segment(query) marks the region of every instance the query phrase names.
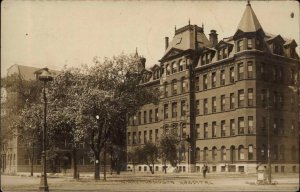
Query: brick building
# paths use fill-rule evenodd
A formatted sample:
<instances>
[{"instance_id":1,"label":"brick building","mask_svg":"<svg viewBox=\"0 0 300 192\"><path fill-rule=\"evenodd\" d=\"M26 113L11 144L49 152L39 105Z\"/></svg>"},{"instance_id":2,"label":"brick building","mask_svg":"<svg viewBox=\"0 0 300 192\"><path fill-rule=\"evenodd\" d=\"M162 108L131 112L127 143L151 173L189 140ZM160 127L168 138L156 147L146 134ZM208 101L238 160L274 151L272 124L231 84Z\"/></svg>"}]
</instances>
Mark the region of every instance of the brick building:
<instances>
[{"instance_id":1,"label":"brick building","mask_svg":"<svg viewBox=\"0 0 300 192\"><path fill-rule=\"evenodd\" d=\"M265 32L259 22L249 2L248 3L235 33L231 36L218 42L218 35L215 30L211 30L208 37L204 34L204 27L189 24L179 29L175 29L175 35L170 43L167 36L165 40L166 50L159 63L150 68L141 70L143 77L141 84L159 90L161 94L159 105L150 104L143 106L135 117L130 117L127 132L127 151L148 141L157 143L162 133L175 133L184 142L189 137L189 143L185 142L179 147L178 154L179 159L178 170L184 172L200 171L203 164L207 162L212 172L254 172L258 162L267 163L269 149L273 172L296 172L300 168L298 163L299 157L299 107L298 103L299 71L299 57L296 51L297 44L294 40L285 38L280 35L275 35ZM138 171L148 171L147 165L138 165ZM162 171L162 165L159 161L155 166L155 171ZM129 160L127 168L132 169L132 165Z\"/></svg>"}]
</instances>

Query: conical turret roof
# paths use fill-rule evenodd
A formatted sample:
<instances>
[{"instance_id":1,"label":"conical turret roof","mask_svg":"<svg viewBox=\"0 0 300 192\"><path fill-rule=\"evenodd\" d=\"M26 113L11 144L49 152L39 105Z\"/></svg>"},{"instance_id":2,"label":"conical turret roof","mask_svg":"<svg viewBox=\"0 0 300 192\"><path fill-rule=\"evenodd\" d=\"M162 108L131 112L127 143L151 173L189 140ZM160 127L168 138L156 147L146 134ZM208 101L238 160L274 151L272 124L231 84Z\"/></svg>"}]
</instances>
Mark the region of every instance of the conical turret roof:
<instances>
[{"instance_id":1,"label":"conical turret roof","mask_svg":"<svg viewBox=\"0 0 300 192\"><path fill-rule=\"evenodd\" d=\"M249 4L249 0L248 3L241 19L239 23L237 31L238 30L239 30L243 32L255 32L262 28L252 8L250 2Z\"/></svg>"}]
</instances>

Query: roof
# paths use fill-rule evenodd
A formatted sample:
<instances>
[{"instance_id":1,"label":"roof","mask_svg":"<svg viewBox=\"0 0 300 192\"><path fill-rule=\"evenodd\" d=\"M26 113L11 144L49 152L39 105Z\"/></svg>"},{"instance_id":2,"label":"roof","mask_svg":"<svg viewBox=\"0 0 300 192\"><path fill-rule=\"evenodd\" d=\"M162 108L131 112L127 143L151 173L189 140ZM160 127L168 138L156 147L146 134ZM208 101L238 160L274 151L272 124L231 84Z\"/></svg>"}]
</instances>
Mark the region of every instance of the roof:
<instances>
[{"instance_id":1,"label":"roof","mask_svg":"<svg viewBox=\"0 0 300 192\"><path fill-rule=\"evenodd\" d=\"M252 8L250 3L248 3L241 19L238 26L238 30L245 32L255 32L262 28Z\"/></svg>"},{"instance_id":2,"label":"roof","mask_svg":"<svg viewBox=\"0 0 300 192\"><path fill-rule=\"evenodd\" d=\"M26 80L35 80L36 78L35 73L42 69L40 68L34 67L21 65L15 64L8 68L7 72L7 76L9 76L15 74L20 74L23 79ZM55 75L59 73L59 71L49 69L49 72Z\"/></svg>"}]
</instances>

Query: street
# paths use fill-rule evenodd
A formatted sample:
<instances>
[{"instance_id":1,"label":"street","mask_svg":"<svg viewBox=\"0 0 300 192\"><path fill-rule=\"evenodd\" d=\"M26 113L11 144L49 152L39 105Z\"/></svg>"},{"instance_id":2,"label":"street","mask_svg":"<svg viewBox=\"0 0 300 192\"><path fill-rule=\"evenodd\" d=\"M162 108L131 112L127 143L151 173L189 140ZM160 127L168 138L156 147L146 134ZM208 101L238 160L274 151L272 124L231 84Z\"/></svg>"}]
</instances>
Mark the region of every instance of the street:
<instances>
[{"instance_id":1,"label":"street","mask_svg":"<svg viewBox=\"0 0 300 192\"><path fill-rule=\"evenodd\" d=\"M274 174L273 179L274 185L256 185L256 174L215 174L211 173L204 179L201 174L174 174L176 173L168 174L143 174L123 173L120 175L107 175L107 181L103 181L103 175L101 175L101 181L95 181L93 179L92 174L82 174L82 175L79 181L75 180L71 177L65 176L50 175L48 179L48 183L50 191L103 191L107 192L112 191L135 191L139 192L154 191L236 191L299 191L299 174ZM37 191L41 179L37 177L21 176L12 176L4 175L2 178L2 191Z\"/></svg>"}]
</instances>

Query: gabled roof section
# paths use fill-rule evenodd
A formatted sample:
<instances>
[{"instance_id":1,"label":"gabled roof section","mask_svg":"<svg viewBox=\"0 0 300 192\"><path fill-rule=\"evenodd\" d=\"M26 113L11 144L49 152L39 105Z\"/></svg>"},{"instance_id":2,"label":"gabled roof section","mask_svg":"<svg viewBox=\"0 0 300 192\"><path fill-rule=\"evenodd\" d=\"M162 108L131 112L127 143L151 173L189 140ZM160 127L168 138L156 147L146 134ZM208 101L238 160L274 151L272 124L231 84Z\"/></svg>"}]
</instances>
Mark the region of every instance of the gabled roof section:
<instances>
[{"instance_id":1,"label":"gabled roof section","mask_svg":"<svg viewBox=\"0 0 300 192\"><path fill-rule=\"evenodd\" d=\"M241 19L238 26L237 31L239 31L239 30L246 33L249 32L255 32L259 30L260 28L262 31L262 28L252 8L250 2L249 4L249 0L248 3Z\"/></svg>"},{"instance_id":2,"label":"gabled roof section","mask_svg":"<svg viewBox=\"0 0 300 192\"><path fill-rule=\"evenodd\" d=\"M283 44L285 41L281 36L282 35L278 35L274 37L272 37L266 41L269 42L278 41Z\"/></svg>"},{"instance_id":3,"label":"gabled roof section","mask_svg":"<svg viewBox=\"0 0 300 192\"><path fill-rule=\"evenodd\" d=\"M183 50L176 48L172 48L167 52L166 53L162 58L161 60L165 60L164 59L178 54L183 52L185 50Z\"/></svg>"}]
</instances>

